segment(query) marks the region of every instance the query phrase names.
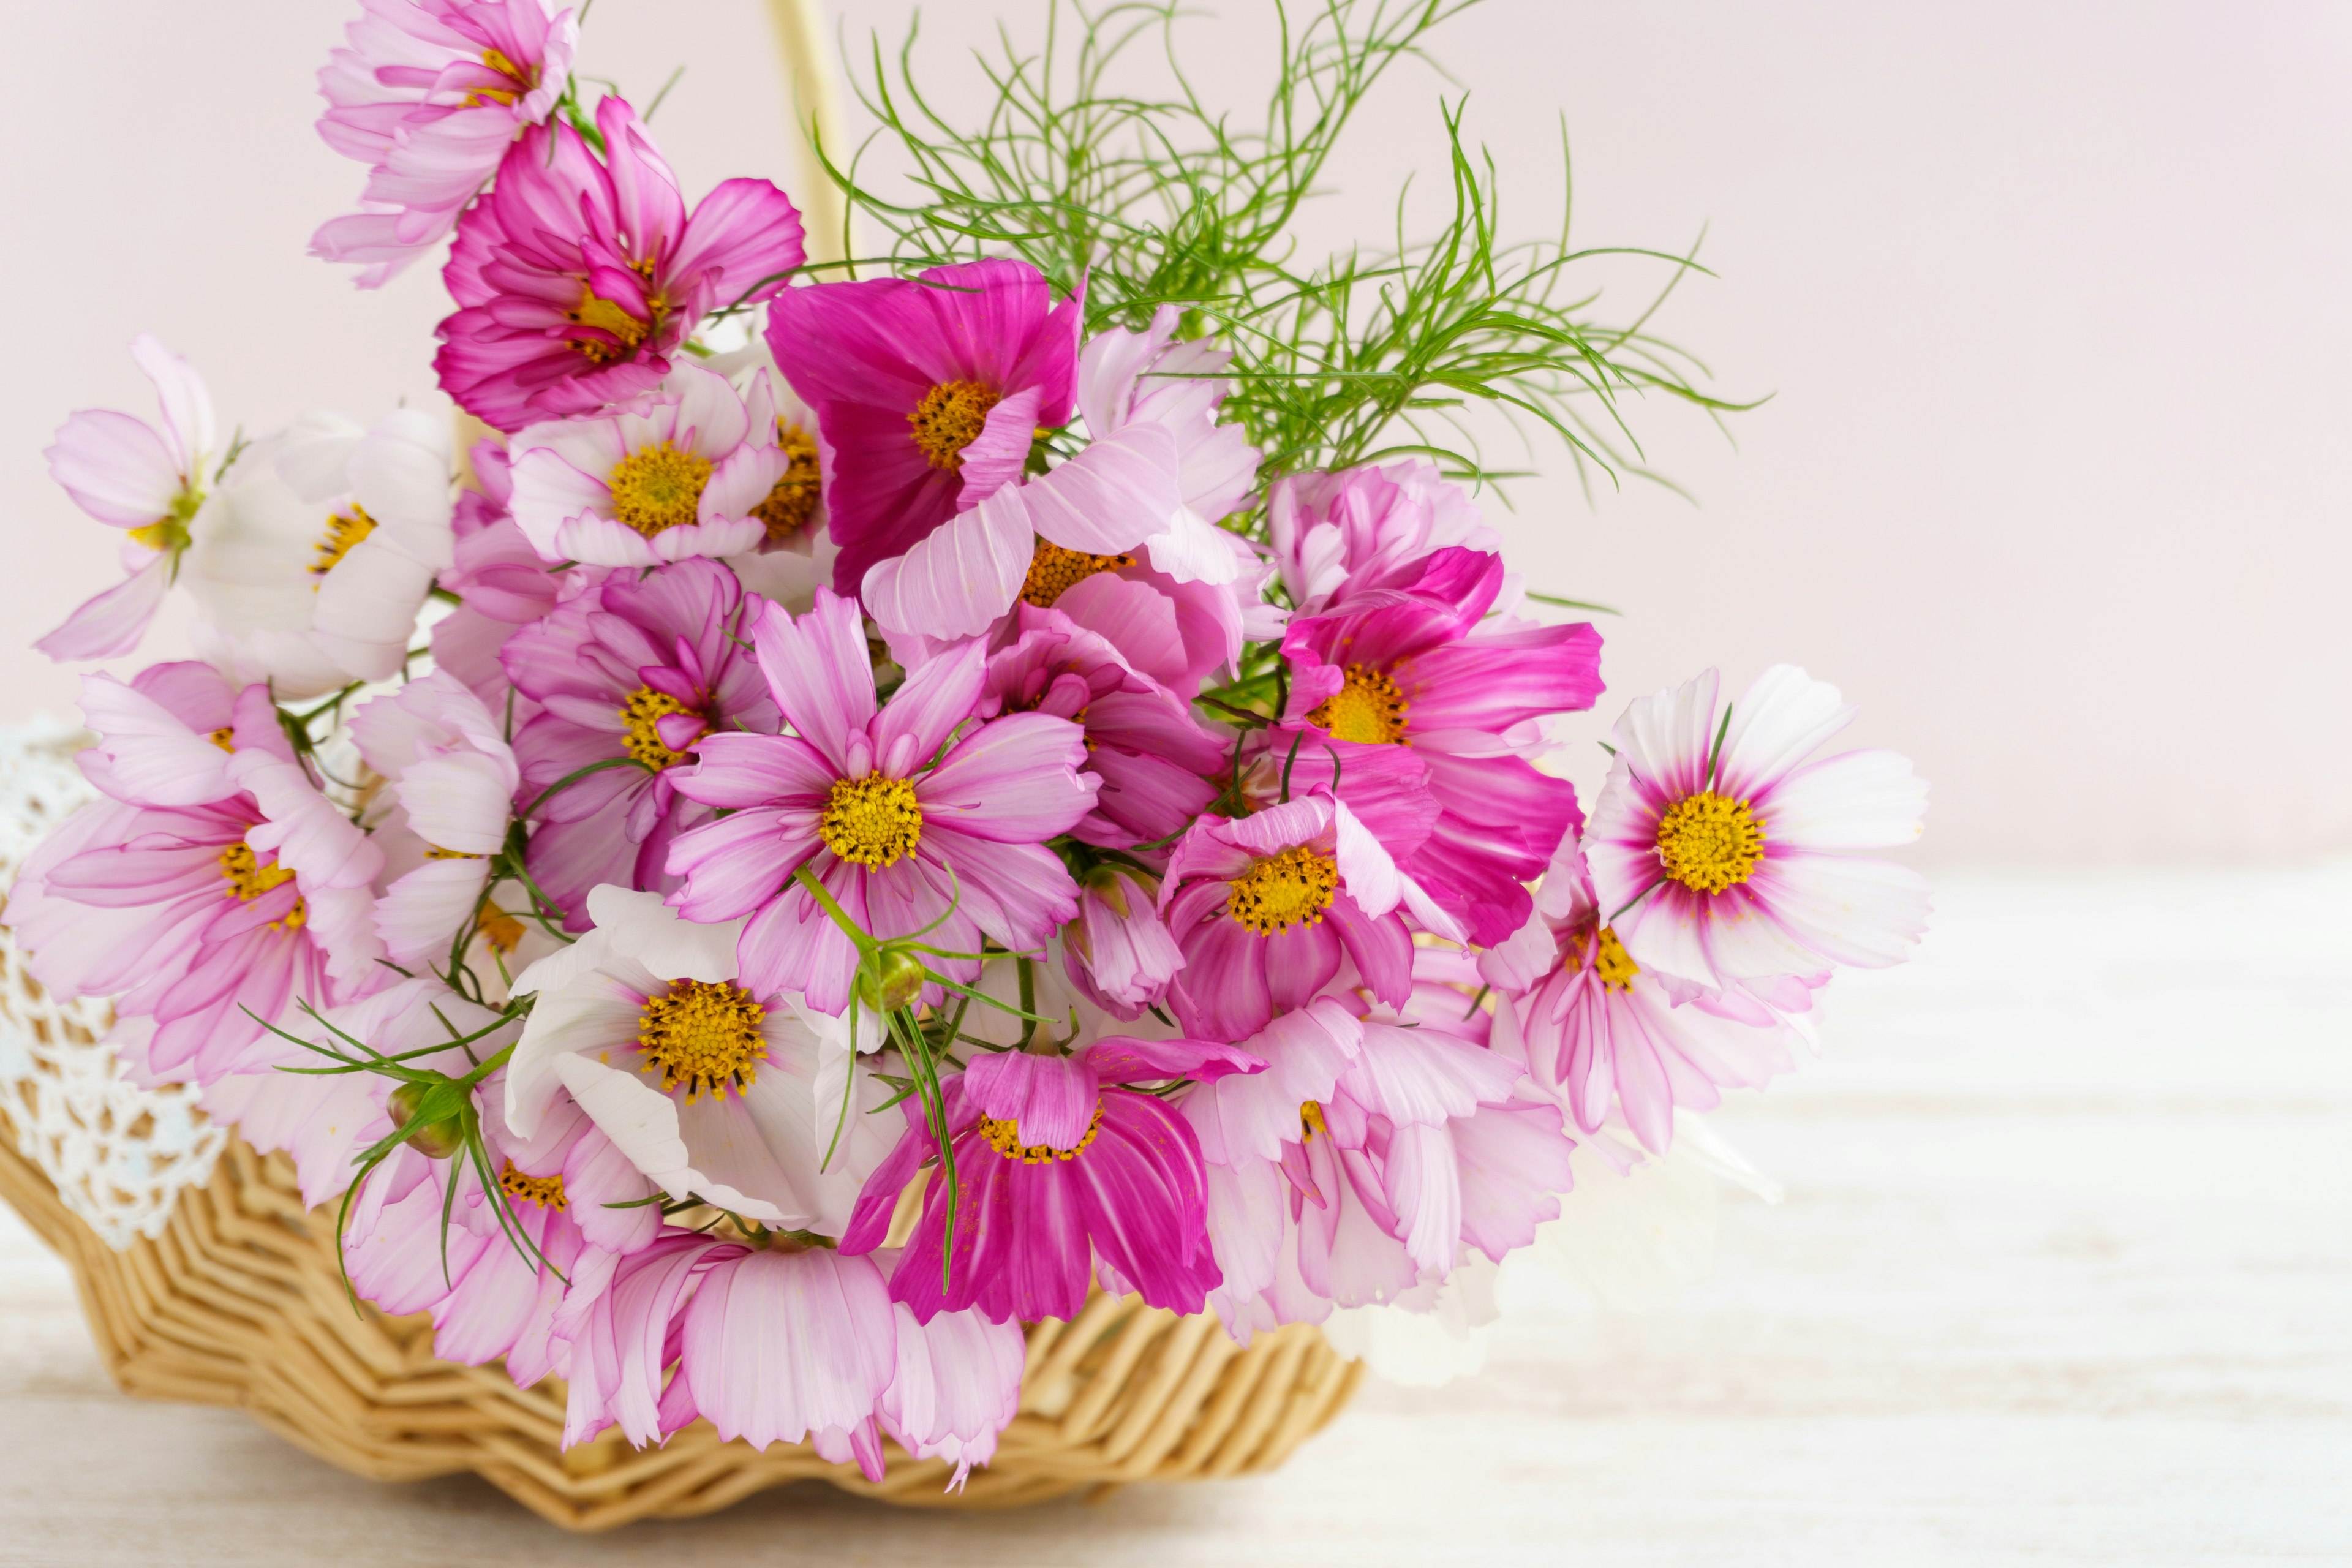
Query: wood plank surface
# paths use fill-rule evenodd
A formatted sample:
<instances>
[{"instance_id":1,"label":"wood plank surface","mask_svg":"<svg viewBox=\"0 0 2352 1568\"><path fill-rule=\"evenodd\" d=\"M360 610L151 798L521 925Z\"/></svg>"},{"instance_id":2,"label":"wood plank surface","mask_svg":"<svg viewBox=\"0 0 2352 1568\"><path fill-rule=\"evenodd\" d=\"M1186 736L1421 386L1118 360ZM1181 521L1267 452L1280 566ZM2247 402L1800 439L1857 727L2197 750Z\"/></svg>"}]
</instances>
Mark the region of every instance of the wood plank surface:
<instances>
[{"instance_id":1,"label":"wood plank surface","mask_svg":"<svg viewBox=\"0 0 2352 1568\"><path fill-rule=\"evenodd\" d=\"M1937 925L1914 966L1838 983L1821 1061L1715 1118L1717 1128L1788 1188L1780 1206L1727 1196L1712 1277L1640 1315L1601 1311L1549 1275L1513 1270L1486 1370L1443 1390L1369 1386L1351 1411L1275 1478L1122 1494L1006 1516L905 1514L806 1489L762 1497L709 1521L642 1525L600 1540L564 1538L471 1479L390 1488L352 1480L287 1448L233 1412L142 1404L115 1394L90 1352L63 1269L5 1212L0 1223L0 1563L105 1565L862 1563L1058 1564L2176 1563L2352 1562L2352 867L2309 870L1941 876Z\"/></svg>"}]
</instances>

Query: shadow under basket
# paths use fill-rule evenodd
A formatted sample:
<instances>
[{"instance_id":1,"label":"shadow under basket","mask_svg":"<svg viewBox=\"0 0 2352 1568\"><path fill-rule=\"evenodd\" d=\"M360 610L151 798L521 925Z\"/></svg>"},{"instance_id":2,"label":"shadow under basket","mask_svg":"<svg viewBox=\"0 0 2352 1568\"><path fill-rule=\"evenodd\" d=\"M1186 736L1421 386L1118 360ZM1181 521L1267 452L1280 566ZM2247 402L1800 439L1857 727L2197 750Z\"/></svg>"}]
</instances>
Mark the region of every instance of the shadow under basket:
<instances>
[{"instance_id":1,"label":"shadow under basket","mask_svg":"<svg viewBox=\"0 0 2352 1568\"><path fill-rule=\"evenodd\" d=\"M593 1532L640 1519L698 1516L793 1480L820 1479L857 1495L922 1507L1004 1509L1117 1484L1228 1477L1271 1469L1330 1419L1352 1392L1360 1373L1308 1325L1290 1325L1237 1348L1211 1316L1184 1316L1096 1291L1076 1319L1029 1327L1022 1406L989 1467L973 1470L963 1491L948 1493L945 1461L912 1459L892 1443L880 1483L795 1445L756 1450L697 1421L661 1447L635 1450L613 1429L568 1452L560 1448L565 1395L559 1381L520 1390L497 1364L469 1369L436 1359L428 1317L393 1318L347 1300L332 1252L332 1209L305 1210L289 1162L232 1140L207 1184L183 1191L161 1236L114 1251L68 1209L0 1118L0 1193L71 1268L98 1349L116 1384L137 1397L238 1406L298 1447L349 1472L380 1480L413 1480L471 1470L562 1528Z\"/></svg>"}]
</instances>

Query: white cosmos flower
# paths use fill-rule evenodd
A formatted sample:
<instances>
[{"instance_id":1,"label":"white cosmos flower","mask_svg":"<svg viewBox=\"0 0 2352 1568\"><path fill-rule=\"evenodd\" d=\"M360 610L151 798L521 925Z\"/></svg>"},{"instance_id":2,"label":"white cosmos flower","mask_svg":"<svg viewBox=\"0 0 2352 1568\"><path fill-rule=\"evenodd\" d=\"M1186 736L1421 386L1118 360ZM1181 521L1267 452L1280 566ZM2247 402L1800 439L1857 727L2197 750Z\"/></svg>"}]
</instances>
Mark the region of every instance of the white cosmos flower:
<instances>
[{"instance_id":1,"label":"white cosmos flower","mask_svg":"<svg viewBox=\"0 0 2352 1568\"><path fill-rule=\"evenodd\" d=\"M453 497L450 440L446 420L420 410L402 409L366 429L337 415L314 413L243 453L197 519L182 574L203 616L191 637L199 654L247 681L268 681L279 699L315 697L354 679L384 680L401 670L415 620L437 572L451 563Z\"/></svg>"},{"instance_id":2,"label":"white cosmos flower","mask_svg":"<svg viewBox=\"0 0 2352 1568\"><path fill-rule=\"evenodd\" d=\"M856 1071L857 1103L844 1106L852 1070L849 1019L813 1013L792 993L755 997L736 984L740 920L713 925L687 921L655 894L603 884L587 897L594 929L572 946L539 962L515 980L514 992L538 997L506 1074L507 1121L521 1137L531 1137L562 1087L635 1166L677 1199L694 1197L770 1226L842 1234L864 1180L896 1144L899 1121L870 1114L889 1100L889 1089L866 1071ZM853 1006L860 1047L878 1043L880 1026L873 1014Z\"/></svg>"}]
</instances>

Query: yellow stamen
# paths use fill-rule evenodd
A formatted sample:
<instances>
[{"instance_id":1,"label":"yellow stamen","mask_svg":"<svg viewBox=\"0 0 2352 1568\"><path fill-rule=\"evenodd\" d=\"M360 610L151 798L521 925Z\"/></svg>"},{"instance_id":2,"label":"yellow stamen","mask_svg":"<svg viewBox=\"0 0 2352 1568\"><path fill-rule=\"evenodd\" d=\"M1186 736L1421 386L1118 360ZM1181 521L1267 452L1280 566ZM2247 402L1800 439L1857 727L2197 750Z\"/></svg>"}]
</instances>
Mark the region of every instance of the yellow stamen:
<instances>
[{"instance_id":1,"label":"yellow stamen","mask_svg":"<svg viewBox=\"0 0 2352 1568\"><path fill-rule=\"evenodd\" d=\"M209 732L209 738L215 745L225 752L233 752L235 749L234 741L235 733L233 726L216 729Z\"/></svg>"},{"instance_id":2,"label":"yellow stamen","mask_svg":"<svg viewBox=\"0 0 2352 1568\"><path fill-rule=\"evenodd\" d=\"M373 531L376 524L363 508L354 502L347 512L334 513L328 518L324 534L314 547L315 560L308 570L314 580L314 592L323 580L355 547Z\"/></svg>"},{"instance_id":3,"label":"yellow stamen","mask_svg":"<svg viewBox=\"0 0 2352 1568\"><path fill-rule=\"evenodd\" d=\"M239 902L248 902L295 879L294 871L276 864L274 857L268 862L261 861L248 845L240 841L223 848L217 858L223 874ZM298 897L290 911L269 923L272 929L288 931L300 928L307 920L307 904Z\"/></svg>"},{"instance_id":4,"label":"yellow stamen","mask_svg":"<svg viewBox=\"0 0 2352 1568\"><path fill-rule=\"evenodd\" d=\"M664 1092L686 1086L688 1104L707 1091L722 1100L731 1084L740 1092L756 1081L756 1068L765 1056L765 1044L760 1030L765 1009L734 984L674 980L667 994L648 999L641 1013L638 1046L644 1058L640 1071L661 1074Z\"/></svg>"},{"instance_id":5,"label":"yellow stamen","mask_svg":"<svg viewBox=\"0 0 2352 1568\"><path fill-rule=\"evenodd\" d=\"M630 757L657 772L693 757L695 752L673 751L662 741L656 722L667 715L695 711L667 694L641 685L619 710L625 724L625 745Z\"/></svg>"},{"instance_id":6,"label":"yellow stamen","mask_svg":"<svg viewBox=\"0 0 2352 1568\"><path fill-rule=\"evenodd\" d=\"M820 500L820 478L818 451L814 437L799 426L779 420L779 445L787 454L791 462L786 472L751 514L764 522L770 541L782 543L792 539L807 527Z\"/></svg>"},{"instance_id":7,"label":"yellow stamen","mask_svg":"<svg viewBox=\"0 0 2352 1568\"><path fill-rule=\"evenodd\" d=\"M877 771L859 780L840 779L834 784L819 827L824 843L843 859L880 869L914 852L920 840L923 815L913 785L908 780L885 778Z\"/></svg>"},{"instance_id":8,"label":"yellow stamen","mask_svg":"<svg viewBox=\"0 0 2352 1568\"><path fill-rule=\"evenodd\" d=\"M1071 550L1041 538L1037 539L1020 597L1039 608L1051 608L1064 593L1079 582L1097 574L1136 564L1133 553L1097 554Z\"/></svg>"},{"instance_id":9,"label":"yellow stamen","mask_svg":"<svg viewBox=\"0 0 2352 1568\"><path fill-rule=\"evenodd\" d=\"M954 472L961 468L961 451L981 435L988 414L1003 397L1000 391L982 383L960 380L932 386L908 418L914 440L933 468Z\"/></svg>"},{"instance_id":10,"label":"yellow stamen","mask_svg":"<svg viewBox=\"0 0 2352 1568\"><path fill-rule=\"evenodd\" d=\"M1706 791L1676 802L1660 816L1655 842L1665 875L1695 891L1712 895L1747 880L1762 856L1765 837L1760 821L1748 803Z\"/></svg>"},{"instance_id":11,"label":"yellow stamen","mask_svg":"<svg viewBox=\"0 0 2352 1568\"><path fill-rule=\"evenodd\" d=\"M1336 860L1301 845L1256 859L1244 875L1232 880L1228 911L1235 921L1263 937L1298 924L1317 926L1334 899L1338 877Z\"/></svg>"},{"instance_id":12,"label":"yellow stamen","mask_svg":"<svg viewBox=\"0 0 2352 1568\"><path fill-rule=\"evenodd\" d=\"M1069 1161L1087 1148L1097 1136L1102 1117L1102 1110L1098 1104L1086 1131L1075 1146L1066 1149L1045 1144L1024 1145L1018 1142L1017 1121L982 1116L978 1128L985 1141L1007 1159L1033 1164L1054 1161Z\"/></svg>"},{"instance_id":13,"label":"yellow stamen","mask_svg":"<svg viewBox=\"0 0 2352 1568\"><path fill-rule=\"evenodd\" d=\"M711 461L664 440L630 453L614 465L609 479L614 513L620 521L648 538L674 527L696 521L699 499L714 470Z\"/></svg>"},{"instance_id":14,"label":"yellow stamen","mask_svg":"<svg viewBox=\"0 0 2352 1568\"><path fill-rule=\"evenodd\" d=\"M582 336L570 339L571 345L595 364L604 364L627 357L649 336L653 326L616 302L600 298L583 282L581 300L566 316L568 321L608 333L616 342ZM662 311L663 301L657 298L647 301L657 320Z\"/></svg>"},{"instance_id":15,"label":"yellow stamen","mask_svg":"<svg viewBox=\"0 0 2352 1568\"><path fill-rule=\"evenodd\" d=\"M1302 1143L1318 1135L1328 1137L1328 1130L1319 1103L1308 1100L1300 1104L1301 1139Z\"/></svg>"},{"instance_id":16,"label":"yellow stamen","mask_svg":"<svg viewBox=\"0 0 2352 1568\"><path fill-rule=\"evenodd\" d=\"M500 1187L510 1196L519 1201L530 1203L544 1208L562 1210L567 1208L568 1204L561 1174L546 1177L532 1177L520 1172L510 1159L503 1162L499 1179Z\"/></svg>"},{"instance_id":17,"label":"yellow stamen","mask_svg":"<svg viewBox=\"0 0 2352 1568\"><path fill-rule=\"evenodd\" d=\"M1342 688L1310 712L1308 721L1327 730L1337 740L1367 743L1407 743L1405 714L1409 706L1392 678L1364 664L1348 665Z\"/></svg>"},{"instance_id":18,"label":"yellow stamen","mask_svg":"<svg viewBox=\"0 0 2352 1568\"><path fill-rule=\"evenodd\" d=\"M1570 946L1574 958L1580 963L1591 952L1595 974L1604 986L1622 993L1631 991L1633 980L1640 973L1639 967L1630 957L1612 928L1604 925L1593 930L1581 930L1570 934Z\"/></svg>"},{"instance_id":19,"label":"yellow stamen","mask_svg":"<svg viewBox=\"0 0 2352 1568\"><path fill-rule=\"evenodd\" d=\"M499 908L486 897L478 910L478 929L481 937L501 954L511 954L520 943L525 934L525 929L519 919Z\"/></svg>"},{"instance_id":20,"label":"yellow stamen","mask_svg":"<svg viewBox=\"0 0 2352 1568\"><path fill-rule=\"evenodd\" d=\"M479 58L484 65L517 84L514 88L479 88L468 91L464 106L478 106L494 101L510 106L536 85L536 72L519 66L495 47L484 50Z\"/></svg>"}]
</instances>

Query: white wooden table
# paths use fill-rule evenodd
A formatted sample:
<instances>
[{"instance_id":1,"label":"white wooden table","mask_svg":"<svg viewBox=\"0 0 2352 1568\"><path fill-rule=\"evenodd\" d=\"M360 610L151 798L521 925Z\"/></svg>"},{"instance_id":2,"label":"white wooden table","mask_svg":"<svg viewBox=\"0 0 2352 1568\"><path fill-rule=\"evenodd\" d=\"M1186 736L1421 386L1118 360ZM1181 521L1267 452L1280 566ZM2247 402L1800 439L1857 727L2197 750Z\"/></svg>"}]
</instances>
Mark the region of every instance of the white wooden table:
<instances>
[{"instance_id":1,"label":"white wooden table","mask_svg":"<svg viewBox=\"0 0 2352 1568\"><path fill-rule=\"evenodd\" d=\"M901 1513L809 1489L762 1497L714 1519L570 1540L471 1479L390 1489L348 1479L281 1445L232 1412L142 1404L115 1394L88 1347L64 1271L0 1210L0 1563L74 1564L830 1563L1081 1564L1811 1563L2352 1562L2352 867L2307 871L1942 877L1938 926L1911 969L1840 982L1825 1058L1716 1124L1789 1190L1781 1206L1727 1200L1714 1278L1641 1318L1604 1315L1549 1279L1512 1278L1513 1306L1481 1375L1437 1392L1376 1387L1276 1478L1155 1490L992 1518Z\"/></svg>"}]
</instances>

